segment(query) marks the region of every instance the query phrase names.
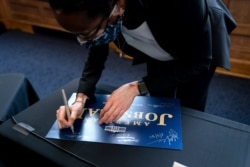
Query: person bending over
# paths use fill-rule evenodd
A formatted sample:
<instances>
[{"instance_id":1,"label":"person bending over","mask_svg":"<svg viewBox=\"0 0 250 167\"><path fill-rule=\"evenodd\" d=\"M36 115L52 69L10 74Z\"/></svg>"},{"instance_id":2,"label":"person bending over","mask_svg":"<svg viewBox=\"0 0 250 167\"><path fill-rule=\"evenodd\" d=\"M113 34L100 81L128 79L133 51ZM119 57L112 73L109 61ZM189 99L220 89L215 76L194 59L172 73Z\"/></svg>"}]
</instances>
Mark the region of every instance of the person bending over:
<instances>
[{"instance_id":1,"label":"person bending over","mask_svg":"<svg viewBox=\"0 0 250 167\"><path fill-rule=\"evenodd\" d=\"M109 51L109 43L113 41L122 52L133 57L133 65L142 63L146 63L147 71L147 75L142 77L140 81L132 81L119 87L111 93L105 105L101 111L99 123L110 123L118 120L130 106L136 96L145 94L156 97L175 97L180 99L180 105L201 111L205 110L206 101L210 82L214 74L216 67L220 66L226 69L230 70L230 58L229 54L230 42L229 34L235 29L236 23L231 14L221 0L170 0L166 1L158 0L52 0L48 1L58 22L64 29L75 35L78 42L83 46L89 49L89 54L80 79L75 102L70 106L71 112L70 118L67 120L64 106L60 106L57 112L57 117L59 128L66 128L73 124L74 122L82 113L86 100L90 100L95 98L94 94L96 89L96 85L102 74Z\"/></svg>"}]
</instances>

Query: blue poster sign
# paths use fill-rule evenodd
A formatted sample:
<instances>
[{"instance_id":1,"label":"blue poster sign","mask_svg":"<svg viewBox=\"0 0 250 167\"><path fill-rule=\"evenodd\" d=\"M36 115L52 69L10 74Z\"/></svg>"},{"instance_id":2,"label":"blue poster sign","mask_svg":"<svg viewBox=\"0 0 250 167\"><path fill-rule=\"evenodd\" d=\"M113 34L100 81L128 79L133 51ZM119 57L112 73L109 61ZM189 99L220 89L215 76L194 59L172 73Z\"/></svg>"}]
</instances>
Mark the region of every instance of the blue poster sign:
<instances>
[{"instance_id":1,"label":"blue poster sign","mask_svg":"<svg viewBox=\"0 0 250 167\"><path fill-rule=\"evenodd\" d=\"M109 95L100 94L96 94L96 102L86 104L82 117L76 120L74 124L75 134L72 134L71 128L59 130L56 121L54 123L45 138L52 138L56 139L80 141L95 142L114 144L129 145L149 147L164 148L175 149L182 150L182 144L181 112L179 99L173 98L162 98L146 96L137 96L134 100L131 106L118 121L108 124L99 125L99 117L100 111L104 106ZM69 100L69 104L71 104L75 98L76 93L73 93Z\"/></svg>"}]
</instances>

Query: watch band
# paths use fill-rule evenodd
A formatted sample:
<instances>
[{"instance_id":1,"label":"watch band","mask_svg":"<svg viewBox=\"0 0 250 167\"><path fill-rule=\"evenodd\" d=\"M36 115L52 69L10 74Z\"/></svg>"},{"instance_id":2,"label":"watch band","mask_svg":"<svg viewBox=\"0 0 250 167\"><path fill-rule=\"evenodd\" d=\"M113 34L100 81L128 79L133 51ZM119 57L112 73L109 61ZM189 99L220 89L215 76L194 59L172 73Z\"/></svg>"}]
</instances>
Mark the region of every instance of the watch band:
<instances>
[{"instance_id":1,"label":"watch band","mask_svg":"<svg viewBox=\"0 0 250 167\"><path fill-rule=\"evenodd\" d=\"M148 90L144 82L143 81L139 81L138 84L138 88L140 95L144 95L148 93Z\"/></svg>"}]
</instances>

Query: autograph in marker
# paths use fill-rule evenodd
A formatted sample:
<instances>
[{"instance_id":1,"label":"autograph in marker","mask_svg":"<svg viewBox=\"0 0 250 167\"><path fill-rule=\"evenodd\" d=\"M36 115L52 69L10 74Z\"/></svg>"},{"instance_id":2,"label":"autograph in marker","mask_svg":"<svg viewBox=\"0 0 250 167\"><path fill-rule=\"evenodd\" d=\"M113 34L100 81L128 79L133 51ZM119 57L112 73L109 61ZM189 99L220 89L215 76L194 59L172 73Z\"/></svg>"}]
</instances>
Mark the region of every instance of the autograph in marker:
<instances>
[{"instance_id":1,"label":"autograph in marker","mask_svg":"<svg viewBox=\"0 0 250 167\"><path fill-rule=\"evenodd\" d=\"M149 145L155 143L168 143L170 145L174 142L176 142L177 141L179 137L178 138L178 134L175 130L171 129L170 129L167 135L162 132L154 134L149 136L150 139L156 139L152 142L148 143Z\"/></svg>"}]
</instances>

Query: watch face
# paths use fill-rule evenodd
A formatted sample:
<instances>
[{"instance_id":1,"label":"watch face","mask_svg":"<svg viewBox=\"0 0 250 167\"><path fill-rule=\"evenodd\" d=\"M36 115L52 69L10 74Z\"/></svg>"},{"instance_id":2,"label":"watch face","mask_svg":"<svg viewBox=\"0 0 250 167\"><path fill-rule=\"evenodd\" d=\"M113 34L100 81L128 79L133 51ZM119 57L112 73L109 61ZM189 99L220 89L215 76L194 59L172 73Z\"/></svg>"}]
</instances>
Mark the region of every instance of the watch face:
<instances>
[{"instance_id":1,"label":"watch face","mask_svg":"<svg viewBox=\"0 0 250 167\"><path fill-rule=\"evenodd\" d=\"M138 84L138 87L140 94L144 94L148 93L148 90L144 82L140 81Z\"/></svg>"}]
</instances>

